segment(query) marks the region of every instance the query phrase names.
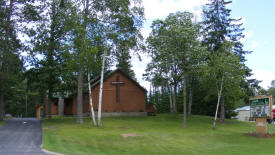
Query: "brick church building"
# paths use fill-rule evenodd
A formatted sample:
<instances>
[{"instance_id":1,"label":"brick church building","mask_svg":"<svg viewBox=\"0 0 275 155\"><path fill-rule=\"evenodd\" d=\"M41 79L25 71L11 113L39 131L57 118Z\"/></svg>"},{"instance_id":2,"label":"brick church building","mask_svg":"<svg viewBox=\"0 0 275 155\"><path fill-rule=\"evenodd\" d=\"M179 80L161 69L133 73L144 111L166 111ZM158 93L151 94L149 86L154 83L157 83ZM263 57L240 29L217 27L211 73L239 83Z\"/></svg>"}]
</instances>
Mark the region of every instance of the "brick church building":
<instances>
[{"instance_id":1,"label":"brick church building","mask_svg":"<svg viewBox=\"0 0 275 155\"><path fill-rule=\"evenodd\" d=\"M109 113L122 113L126 112L129 113L146 112L146 95L147 91L138 83L122 71L120 69L116 69L116 70L105 73L104 78L103 86L102 107L102 112ZM52 115L77 115L77 95L71 98L67 98L63 99L59 98L53 99L51 107ZM100 83L100 76L91 81L92 92L92 96L93 104L95 112L97 112L98 108L99 91ZM83 114L90 114L89 93L83 93ZM47 104L46 102L46 115L47 113Z\"/></svg>"}]
</instances>

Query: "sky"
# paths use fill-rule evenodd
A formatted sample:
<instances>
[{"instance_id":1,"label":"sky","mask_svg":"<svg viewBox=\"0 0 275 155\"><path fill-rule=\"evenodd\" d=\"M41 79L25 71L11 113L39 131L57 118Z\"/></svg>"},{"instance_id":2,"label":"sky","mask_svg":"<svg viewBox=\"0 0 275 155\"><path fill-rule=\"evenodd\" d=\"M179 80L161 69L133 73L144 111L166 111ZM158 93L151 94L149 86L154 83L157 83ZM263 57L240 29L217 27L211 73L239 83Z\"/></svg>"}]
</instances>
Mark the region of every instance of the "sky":
<instances>
[{"instance_id":1,"label":"sky","mask_svg":"<svg viewBox=\"0 0 275 155\"><path fill-rule=\"evenodd\" d=\"M231 12L231 17L236 18L242 18L243 25L245 38L242 41L245 50L253 52L246 55L246 65L252 70L253 76L248 78L256 78L257 80L261 80L260 86L266 89L270 86L271 80L275 79L275 59L275 48L272 46L275 45L275 22L274 18L275 12L274 5L275 7L275 0L266 0L262 1L256 0L233 0L233 2L227 7L232 10ZM151 31L150 26L154 20L159 19L165 19L170 13L174 13L178 11L187 11L191 12L199 19L201 19L202 6L208 2L207 0L143 0L143 4L145 11L145 16L146 20L143 27L142 32L145 39ZM145 72L146 66L151 60L146 54L141 54L142 61L138 60L137 56L133 56L132 61L133 68L132 68L135 72L138 80L140 84L149 90L150 86L149 82L143 80L142 74L146 73Z\"/></svg>"}]
</instances>

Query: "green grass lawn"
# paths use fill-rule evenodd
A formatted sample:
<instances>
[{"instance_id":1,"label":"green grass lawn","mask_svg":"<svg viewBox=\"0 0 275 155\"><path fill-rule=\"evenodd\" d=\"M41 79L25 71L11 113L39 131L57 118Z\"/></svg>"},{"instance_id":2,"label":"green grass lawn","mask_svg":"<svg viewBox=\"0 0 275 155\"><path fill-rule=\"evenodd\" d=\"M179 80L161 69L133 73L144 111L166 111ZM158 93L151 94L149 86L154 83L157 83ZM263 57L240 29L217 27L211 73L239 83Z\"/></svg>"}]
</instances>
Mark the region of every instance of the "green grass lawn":
<instances>
[{"instance_id":1,"label":"green grass lawn","mask_svg":"<svg viewBox=\"0 0 275 155\"><path fill-rule=\"evenodd\" d=\"M0 121L0 126L3 126L5 122L6 121Z\"/></svg>"},{"instance_id":2,"label":"green grass lawn","mask_svg":"<svg viewBox=\"0 0 275 155\"><path fill-rule=\"evenodd\" d=\"M153 117L121 117L103 118L103 127L98 128L91 126L91 119L85 119L85 123L81 125L75 123L75 118L55 117L51 121L43 120L43 147L51 151L67 154L75 155L94 154L112 154L116 155L127 154L135 155L154 154L161 154L165 155L170 154L184 154L188 155L197 154L215 154L219 155L230 154L275 154L275 138L258 138L245 136L244 133L251 132L255 132L255 123L246 123L233 120L229 120L223 124L217 123L217 130L212 130L212 117L202 116L193 116L188 119L188 128L182 128L182 115L178 115L180 119L175 119L175 115L164 114ZM122 138L121 134L137 134L137 137ZM275 125L270 125L267 131L275 133Z\"/></svg>"}]
</instances>

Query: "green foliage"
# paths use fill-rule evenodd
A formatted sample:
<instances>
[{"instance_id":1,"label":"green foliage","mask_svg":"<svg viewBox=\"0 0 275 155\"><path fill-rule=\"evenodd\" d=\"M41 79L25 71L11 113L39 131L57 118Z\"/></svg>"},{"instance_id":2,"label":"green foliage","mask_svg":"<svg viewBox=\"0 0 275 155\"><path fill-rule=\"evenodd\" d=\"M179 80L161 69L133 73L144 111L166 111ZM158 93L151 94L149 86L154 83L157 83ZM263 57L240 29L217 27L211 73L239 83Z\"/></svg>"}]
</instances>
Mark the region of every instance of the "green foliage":
<instances>
[{"instance_id":1,"label":"green foliage","mask_svg":"<svg viewBox=\"0 0 275 155\"><path fill-rule=\"evenodd\" d=\"M244 80L244 64L240 63L239 57L235 54L231 52L231 44L227 43L219 49L219 51L210 55L209 58L209 62L208 60L207 66L202 66L202 69L205 74L203 75L210 77L205 79L209 80L213 79L217 86L218 87L222 81L224 76L224 80L226 84L227 82L229 87L231 85L235 82L240 82L243 78ZM236 84L239 85L239 84L240 83Z\"/></svg>"},{"instance_id":2,"label":"green foliage","mask_svg":"<svg viewBox=\"0 0 275 155\"><path fill-rule=\"evenodd\" d=\"M40 102L35 103L40 104L44 102L43 100L47 95L51 99L53 98L53 94L59 92L63 93L61 85L64 85L64 81L62 81L62 77L64 69L62 64L64 61L62 57L63 52L67 50L68 48L67 44L70 44L69 39L67 35L70 28L68 21L68 11L71 6L68 2L65 6L60 6L61 1L57 0L48 0L43 3L39 3L36 7L39 13L33 27L27 31L29 36L31 40L30 42L31 46L30 51L30 56L29 63L34 67L27 71L26 76L28 79L28 87L34 91L38 91L39 93ZM29 8L31 12L36 8Z\"/></svg>"},{"instance_id":3,"label":"green foliage","mask_svg":"<svg viewBox=\"0 0 275 155\"><path fill-rule=\"evenodd\" d=\"M166 113L170 112L169 99L168 94L166 93L161 93L161 94L158 92L156 92L153 97L154 97L155 103L157 110L158 113Z\"/></svg>"},{"instance_id":4,"label":"green foliage","mask_svg":"<svg viewBox=\"0 0 275 155\"><path fill-rule=\"evenodd\" d=\"M222 47L224 42L226 41L230 41L233 45L232 49L236 55L240 56L240 61L243 62L245 61L244 55L250 52L244 51L243 48L243 44L239 40L245 36L242 34L243 28L241 28L242 24L241 22L240 24L241 19L234 19L230 17L231 10L227 8L227 4L228 5L233 2L232 1L220 0L209 0L209 3L204 7L203 12L204 37L204 43L212 53L218 50Z\"/></svg>"},{"instance_id":5,"label":"green foliage","mask_svg":"<svg viewBox=\"0 0 275 155\"><path fill-rule=\"evenodd\" d=\"M248 99L250 95L253 95L254 91L253 92L254 87L253 84L257 85L257 81L249 81L245 78L251 75L251 70L247 68L244 64L245 60L244 55L249 52L243 50L243 45L240 40L245 36L242 34L243 28L241 28L242 24L240 21L242 19L234 19L230 17L231 10L226 7L233 1L217 0L210 0L210 3L205 6L203 10L203 26L204 34L203 43L208 49L211 54L207 59L209 59L208 66L205 68L208 73L206 75L210 77L212 85L213 86L209 85L213 92L218 91L218 104L221 97L221 111L228 111L237 106L233 106L243 98ZM213 71L208 72L206 68L207 68Z\"/></svg>"},{"instance_id":6,"label":"green foliage","mask_svg":"<svg viewBox=\"0 0 275 155\"><path fill-rule=\"evenodd\" d=\"M131 1L127 0L113 1L74 1L55 0L35 1L26 0L28 1L0 1L0 18L2 22L0 26L0 31L3 35L0 39L0 99L0 110L1 120L3 115L2 100L2 95L6 96L4 101L8 103L6 111L15 115L21 115L24 111L24 102L26 94L31 101L28 115L34 115L36 105L42 104L45 97L52 98L53 94L58 93L63 96L76 93L77 81L76 79L79 68L83 68L84 75L92 74L92 78L99 74L101 63L101 55L105 49L113 56L117 53L118 58L124 57L119 61L123 68L130 69L129 62L130 58L129 50L134 48L137 49L142 49L142 37L140 31L144 18L144 11L140 1ZM23 60L19 58L19 51L26 51L29 56L24 61L28 63L31 67L24 73ZM28 39L21 42L17 37L19 33ZM88 9L81 10L83 3L89 3ZM22 90L21 85L24 89L25 93L20 93L10 88L13 87L17 90ZM111 59L107 61L107 69L115 59ZM40 92L36 95L30 95L29 92ZM134 76L134 72L129 69L129 73ZM108 44L103 44L106 39ZM28 82L21 82L24 80Z\"/></svg>"},{"instance_id":7,"label":"green foliage","mask_svg":"<svg viewBox=\"0 0 275 155\"><path fill-rule=\"evenodd\" d=\"M186 12L178 12L174 14L170 14L165 20L158 20L154 21L151 27L153 29L149 36L147 40L148 44L149 53L152 58L152 62L148 64L146 71L147 72L146 76L148 80L154 81L158 79L164 81L169 84L176 84L182 81L183 69L183 65L185 70L188 65L187 59L189 58L189 62L195 60L190 58L194 56L194 55L199 56L196 52L199 45L196 40L198 36L198 25L192 23L193 14ZM186 61L182 59L186 59ZM152 79L157 78L154 80Z\"/></svg>"},{"instance_id":8,"label":"green foliage","mask_svg":"<svg viewBox=\"0 0 275 155\"><path fill-rule=\"evenodd\" d=\"M42 103L39 96L37 95L32 95L28 94L28 96L25 92L19 91L17 89L16 93L17 92L13 99L11 99L7 98L6 103L5 113L8 114L10 114L15 117L35 117L36 115L36 109L39 105L39 104L41 105Z\"/></svg>"},{"instance_id":9,"label":"green foliage","mask_svg":"<svg viewBox=\"0 0 275 155\"><path fill-rule=\"evenodd\" d=\"M130 68L132 67L131 62L131 57L129 53L124 51L120 51L122 52L117 52L116 54L117 62L118 62L116 66L116 67L120 69L125 73L127 74L132 78L136 80L135 74L133 70Z\"/></svg>"},{"instance_id":10,"label":"green foliage","mask_svg":"<svg viewBox=\"0 0 275 155\"><path fill-rule=\"evenodd\" d=\"M239 21L229 18L230 14L230 10L226 9L226 5L230 3L222 0L214 0L204 8L204 21L202 26L196 23L192 23L192 14L185 12L183 13L179 12L174 14L170 14L165 20L157 20L152 23L152 31L147 39L148 45L148 52L152 58L152 62L148 64L145 76L146 80L150 81L154 87L164 89L174 86L177 90L172 94L176 94L178 111L182 110L183 102L182 104L183 97L182 90L185 89L181 84L183 80L186 82L188 78L191 79L186 89L192 88L193 104L192 106L194 114L214 115L214 110L216 106L217 90L222 83L223 99L225 100L226 114L229 118L233 114L233 111L239 103L241 99L248 100L249 97L254 95L258 87L258 81L254 79L248 80L245 78L251 75L251 70L244 65L243 55L248 52L242 50L242 45L239 40L242 36L241 24L233 24ZM154 102L159 109L169 109L170 105L169 102L159 102L156 100ZM201 46L201 42L197 39L202 35L198 32L202 27L204 31L203 43L205 47ZM160 94L154 92L151 98L157 97L159 98L166 93L160 90ZM189 77L182 78L185 71ZM220 12L219 16L216 15Z\"/></svg>"},{"instance_id":11,"label":"green foliage","mask_svg":"<svg viewBox=\"0 0 275 155\"><path fill-rule=\"evenodd\" d=\"M269 87L275 88L275 80L272 80L271 82L271 86Z\"/></svg>"},{"instance_id":12,"label":"green foliage","mask_svg":"<svg viewBox=\"0 0 275 155\"><path fill-rule=\"evenodd\" d=\"M209 56L209 58L208 62L206 66L202 66L202 71L204 72L203 77L204 82L207 83L211 82L208 86L211 93L209 93L207 98L214 96L218 97L217 93L216 92L221 90L225 100L225 108L228 114L230 114L232 110L234 110L236 106L236 103L240 101L241 98L243 98L243 92L241 88L241 84L244 80L245 74L245 65L241 63L240 62L239 56L232 52L231 44L229 43L225 43L217 52L213 53Z\"/></svg>"},{"instance_id":13,"label":"green foliage","mask_svg":"<svg viewBox=\"0 0 275 155\"><path fill-rule=\"evenodd\" d=\"M161 89L168 89L172 101L173 109L168 101L166 104L156 105L161 109L170 109L170 111L178 112L179 110L176 108L183 108L178 106L178 103L182 103L181 100L177 100L178 88L184 80L184 84L188 83L187 82L187 74L191 73L191 69L194 74L197 70L197 68L205 50L201 46L198 40L199 34L199 30L200 26L196 23L192 23L193 14L188 12L176 12L178 13L171 14L164 20L155 20L151 27L152 31L147 39L148 47L148 54L152 57L152 61L147 65L145 77L148 81L152 82L152 85L157 88L161 87ZM184 92L186 92L186 88L183 88ZM173 94L172 91L172 86L173 88Z\"/></svg>"},{"instance_id":14,"label":"green foliage","mask_svg":"<svg viewBox=\"0 0 275 155\"><path fill-rule=\"evenodd\" d=\"M272 80L271 85L267 91L266 94L268 95L272 95L272 96L273 100L272 98L273 104L274 106L275 104L275 80Z\"/></svg>"},{"instance_id":15,"label":"green foliage","mask_svg":"<svg viewBox=\"0 0 275 155\"><path fill-rule=\"evenodd\" d=\"M25 16L26 10L30 10L34 7L33 4L28 1L0 1L0 22L1 20L0 29L0 73L0 85L1 83L0 92L0 120L2 120L4 115L5 109L12 103L14 103L9 101L17 101L21 99L21 98L17 96L16 92L12 91L11 87L17 87L23 79L23 73L25 69L24 66L24 61L20 57L20 53L26 50L26 46L24 46L23 42L18 39L18 34L24 35L25 25L35 20L34 16L37 14L34 10L29 16ZM28 7L21 7L26 6Z\"/></svg>"},{"instance_id":16,"label":"green foliage","mask_svg":"<svg viewBox=\"0 0 275 155\"><path fill-rule=\"evenodd\" d=\"M138 52L130 53L130 51L140 51L145 49L142 41L141 30L144 20L144 9L140 0L93 1L89 0L79 1L55 0L33 1L28 0L24 1L0 1L0 18L2 22L0 28L1 35L0 40L0 100L3 93L6 103L6 112L15 115L25 115L25 98L27 94L29 107L27 116L33 116L37 105L43 104L46 94L51 98L52 94L67 95L77 94L77 76L79 72L83 72L84 83L88 82L86 77L89 73L92 78L99 75L102 62L101 55L105 49L111 58L107 60L106 71L110 68L111 64L117 62L117 67L134 78L135 74L131 67L131 55ZM260 81L245 78L251 75L251 70L244 65L244 55L248 52L243 50L240 40L243 36L240 19L230 19L230 10L226 8L230 1L220 0L212 0L204 8L203 20L202 24L194 22L193 14L186 12L171 13L166 19L153 21L151 33L147 40L148 46L147 51L152 60L147 66L145 78L152 83L154 90L148 97L148 104L155 104L159 113L170 112L170 97L175 97L178 112L182 111L183 101L183 91L192 88L193 100L192 110L193 114L213 115L217 96L217 85L221 85L222 77L225 77L223 90L227 116L233 115L232 111L237 106L245 105L250 97L260 92L274 95L275 81L268 90L261 90L258 85ZM29 57L23 60L18 56L21 51L27 51ZM26 41L22 42L18 39L18 33L28 36ZM23 62L28 62L32 68L25 71ZM186 89L183 86L183 82L187 83ZM33 27L28 27L29 22ZM83 92L88 88L84 87ZM187 76L183 77L184 72Z\"/></svg>"},{"instance_id":17,"label":"green foliage","mask_svg":"<svg viewBox=\"0 0 275 155\"><path fill-rule=\"evenodd\" d=\"M0 121L0 127L4 125L5 123L5 121Z\"/></svg>"}]
</instances>

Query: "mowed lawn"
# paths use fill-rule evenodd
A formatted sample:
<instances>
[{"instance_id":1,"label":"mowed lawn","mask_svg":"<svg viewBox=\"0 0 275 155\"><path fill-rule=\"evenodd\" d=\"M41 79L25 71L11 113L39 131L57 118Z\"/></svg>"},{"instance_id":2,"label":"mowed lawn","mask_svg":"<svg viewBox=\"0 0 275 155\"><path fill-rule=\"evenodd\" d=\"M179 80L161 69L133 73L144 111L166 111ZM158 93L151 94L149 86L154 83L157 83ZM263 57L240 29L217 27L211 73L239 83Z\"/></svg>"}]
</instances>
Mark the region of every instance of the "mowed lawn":
<instances>
[{"instance_id":1,"label":"mowed lawn","mask_svg":"<svg viewBox=\"0 0 275 155\"><path fill-rule=\"evenodd\" d=\"M0 121L0 126L3 126L5 122L6 121Z\"/></svg>"},{"instance_id":2,"label":"mowed lawn","mask_svg":"<svg viewBox=\"0 0 275 155\"><path fill-rule=\"evenodd\" d=\"M150 117L119 117L103 118L103 127L98 128L91 125L91 119L85 119L85 123L81 125L75 123L75 118L67 117L54 117L51 121L43 120L43 147L48 150L70 155L93 154L112 154L116 155L127 154L135 155L154 154L161 154L165 155L184 154L188 155L197 154L215 154L219 155L230 154L270 154L275 155L275 138L258 138L246 136L243 133L251 132L255 132L255 123L246 123L233 120L228 120L223 124L217 123L217 130L212 130L212 117L202 116L193 116L188 119L188 127L183 129L183 123L182 115L179 115L177 120L173 114L159 114L158 116ZM268 132L275 132L275 125L269 125ZM138 136L132 137L122 137L121 134L135 134Z\"/></svg>"}]
</instances>

